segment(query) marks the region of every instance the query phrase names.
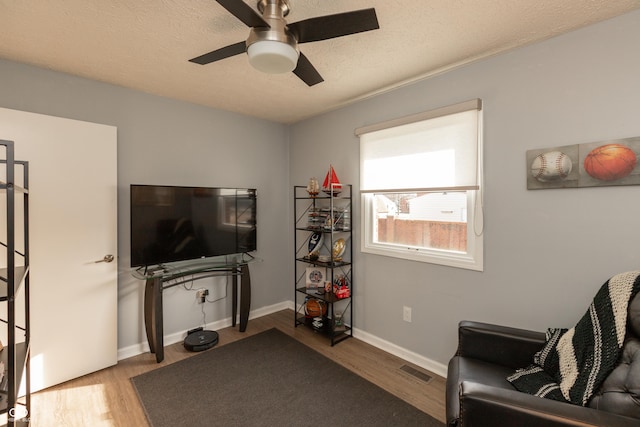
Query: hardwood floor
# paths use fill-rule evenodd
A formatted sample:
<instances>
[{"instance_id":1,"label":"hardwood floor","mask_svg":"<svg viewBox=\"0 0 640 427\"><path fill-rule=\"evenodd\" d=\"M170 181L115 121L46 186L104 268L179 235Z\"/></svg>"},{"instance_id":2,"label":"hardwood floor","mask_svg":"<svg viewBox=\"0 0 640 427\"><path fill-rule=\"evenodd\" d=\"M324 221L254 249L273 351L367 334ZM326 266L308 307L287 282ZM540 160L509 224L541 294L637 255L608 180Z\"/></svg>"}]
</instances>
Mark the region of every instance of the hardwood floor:
<instances>
[{"instance_id":1,"label":"hardwood floor","mask_svg":"<svg viewBox=\"0 0 640 427\"><path fill-rule=\"evenodd\" d=\"M154 355L147 353L123 360L115 366L39 392L32 395L31 421L33 426L83 426L147 426L146 417L129 378L198 354L186 351L181 343L165 346L165 360L161 363L156 363ZM275 327L297 339L307 345L439 420L443 422L445 417L444 401L445 379L356 339L352 338L331 347L326 338L307 328L293 326L293 312L288 309L263 317L250 320L246 333L240 333L236 327L219 330L219 343L217 347ZM426 382L400 369L405 364L433 378Z\"/></svg>"}]
</instances>

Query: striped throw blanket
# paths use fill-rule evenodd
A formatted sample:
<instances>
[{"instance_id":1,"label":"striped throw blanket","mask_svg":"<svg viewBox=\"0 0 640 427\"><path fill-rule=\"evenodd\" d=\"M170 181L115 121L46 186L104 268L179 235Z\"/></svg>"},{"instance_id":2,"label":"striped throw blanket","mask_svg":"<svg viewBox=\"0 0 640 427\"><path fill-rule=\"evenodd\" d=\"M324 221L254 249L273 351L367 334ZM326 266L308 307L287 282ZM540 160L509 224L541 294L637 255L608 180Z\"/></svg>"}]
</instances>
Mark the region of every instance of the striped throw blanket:
<instances>
[{"instance_id":1,"label":"striped throw blanket","mask_svg":"<svg viewBox=\"0 0 640 427\"><path fill-rule=\"evenodd\" d=\"M640 290L640 270L616 275L607 281L599 290L588 310L575 327L568 329L548 329L544 348L534 356L534 363L526 368L520 369L506 379L518 390L541 397L574 403L585 407L589 400L616 365L624 342L626 331L628 304Z\"/></svg>"}]
</instances>

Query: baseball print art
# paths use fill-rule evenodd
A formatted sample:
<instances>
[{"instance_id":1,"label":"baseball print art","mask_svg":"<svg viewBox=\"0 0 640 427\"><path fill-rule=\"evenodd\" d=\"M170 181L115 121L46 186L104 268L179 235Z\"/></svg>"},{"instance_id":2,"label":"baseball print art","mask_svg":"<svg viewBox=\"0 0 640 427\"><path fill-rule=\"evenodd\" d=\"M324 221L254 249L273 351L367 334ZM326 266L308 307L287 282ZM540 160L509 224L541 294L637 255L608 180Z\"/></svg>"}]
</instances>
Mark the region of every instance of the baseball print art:
<instances>
[{"instance_id":1,"label":"baseball print art","mask_svg":"<svg viewBox=\"0 0 640 427\"><path fill-rule=\"evenodd\" d=\"M577 163L579 160L577 145L571 146L557 147L532 150L527 151L527 189L560 188L578 187L578 170Z\"/></svg>"},{"instance_id":2,"label":"baseball print art","mask_svg":"<svg viewBox=\"0 0 640 427\"><path fill-rule=\"evenodd\" d=\"M567 154L560 151L548 151L538 155L533 161L531 167L531 173L539 182L546 182L566 179L569 175L572 169L572 161Z\"/></svg>"},{"instance_id":3,"label":"baseball print art","mask_svg":"<svg viewBox=\"0 0 640 427\"><path fill-rule=\"evenodd\" d=\"M566 188L604 186L640 185L640 165L638 161L640 154L640 137L630 138L532 150L527 151L526 155L527 167L527 189Z\"/></svg>"}]
</instances>

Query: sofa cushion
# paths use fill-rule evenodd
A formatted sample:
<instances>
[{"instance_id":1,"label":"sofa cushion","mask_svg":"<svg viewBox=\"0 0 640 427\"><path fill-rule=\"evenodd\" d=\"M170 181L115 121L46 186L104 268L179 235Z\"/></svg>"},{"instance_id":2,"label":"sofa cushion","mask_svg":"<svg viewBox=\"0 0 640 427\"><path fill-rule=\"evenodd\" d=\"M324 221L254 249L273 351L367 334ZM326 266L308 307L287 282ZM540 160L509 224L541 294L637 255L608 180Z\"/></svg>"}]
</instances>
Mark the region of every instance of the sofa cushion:
<instances>
[{"instance_id":1,"label":"sofa cushion","mask_svg":"<svg viewBox=\"0 0 640 427\"><path fill-rule=\"evenodd\" d=\"M640 418L640 339L636 338L629 338L624 345L620 362L606 379L598 391L592 398L589 403L590 407L596 409L636 418Z\"/></svg>"},{"instance_id":2,"label":"sofa cushion","mask_svg":"<svg viewBox=\"0 0 640 427\"><path fill-rule=\"evenodd\" d=\"M516 390L506 379L507 375L512 372L511 368L498 365L471 358L458 358L458 375L466 381L479 383L495 387L511 390Z\"/></svg>"},{"instance_id":3,"label":"sofa cushion","mask_svg":"<svg viewBox=\"0 0 640 427\"><path fill-rule=\"evenodd\" d=\"M484 384L513 391L515 391L514 387L506 380L507 375L512 372L512 368L506 367L472 358L458 356L454 356L450 361L448 367L446 394L447 413L449 416L447 423L455 426L460 416L459 396L461 381Z\"/></svg>"}]
</instances>

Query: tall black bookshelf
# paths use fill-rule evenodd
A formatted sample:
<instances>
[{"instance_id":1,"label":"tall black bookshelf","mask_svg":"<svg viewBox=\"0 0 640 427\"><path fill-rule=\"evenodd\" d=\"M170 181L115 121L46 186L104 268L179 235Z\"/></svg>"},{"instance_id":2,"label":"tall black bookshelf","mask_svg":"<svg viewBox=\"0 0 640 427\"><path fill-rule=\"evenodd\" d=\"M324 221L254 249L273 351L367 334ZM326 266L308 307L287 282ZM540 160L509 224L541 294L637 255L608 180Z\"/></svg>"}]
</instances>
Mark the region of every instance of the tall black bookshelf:
<instances>
[{"instance_id":1,"label":"tall black bookshelf","mask_svg":"<svg viewBox=\"0 0 640 427\"><path fill-rule=\"evenodd\" d=\"M295 326L306 326L329 337L332 346L341 341L352 336L353 326L353 279L352 268L353 264L352 241L352 185L342 185L339 192L335 191L310 195L305 186L294 186L294 218L295 276L294 280L296 309L295 318ZM310 275L314 275L320 283L310 283ZM315 309L315 313L309 309L310 304Z\"/></svg>"},{"instance_id":2,"label":"tall black bookshelf","mask_svg":"<svg viewBox=\"0 0 640 427\"><path fill-rule=\"evenodd\" d=\"M6 234L0 243L4 248L0 271L0 304L5 304L3 311L7 318L0 318L1 325L7 329L3 334L8 339L0 353L0 360L4 365L3 379L0 383L0 413L7 414L7 426L30 425L31 396L30 387L30 315L29 221L29 177L28 162L15 160L14 141L0 140L0 146L4 148L5 156L0 162L4 169L4 181L0 182L6 227ZM24 378L25 394L19 398L20 388Z\"/></svg>"}]
</instances>

